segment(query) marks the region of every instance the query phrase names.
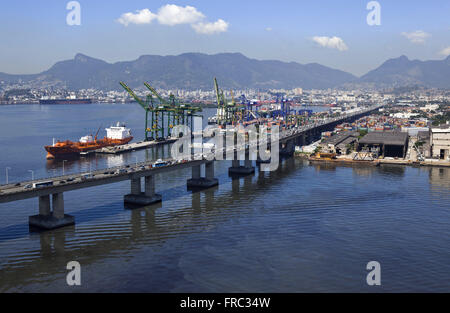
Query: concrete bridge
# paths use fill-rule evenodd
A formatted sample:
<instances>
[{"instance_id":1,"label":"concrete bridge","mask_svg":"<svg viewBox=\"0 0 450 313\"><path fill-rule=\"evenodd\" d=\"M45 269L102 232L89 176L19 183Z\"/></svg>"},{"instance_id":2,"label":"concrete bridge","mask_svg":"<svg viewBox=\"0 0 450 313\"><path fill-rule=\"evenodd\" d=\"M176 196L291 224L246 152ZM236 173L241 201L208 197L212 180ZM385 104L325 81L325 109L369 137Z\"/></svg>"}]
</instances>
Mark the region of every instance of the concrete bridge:
<instances>
[{"instance_id":1,"label":"concrete bridge","mask_svg":"<svg viewBox=\"0 0 450 313\"><path fill-rule=\"evenodd\" d=\"M130 180L131 184L130 193L124 197L125 204L138 207L145 206L162 201L162 196L155 193L155 184L154 175L192 167L192 178L187 181L187 188L192 189L204 189L219 185L219 181L214 177L214 160L210 162L211 156L203 154L200 159L179 160L169 159L160 167L154 167L152 162L137 163L133 166L128 165L73 175L69 175L0 186L0 203L5 203L33 198L39 198L39 214L28 218L30 226L46 229L52 229L75 224L75 218L64 213L64 192ZM296 127L280 132L279 142L280 146L279 154L283 156L288 156L294 153L295 145L304 145L319 138L322 131L331 130L340 123L353 121L382 107L378 105L341 116L337 118L323 120L304 126ZM242 176L254 173L255 169L250 156L248 143L242 146L235 146L231 149L220 151L225 157L231 154L236 156L239 152L245 154L244 163L242 167L240 161L235 157L229 170L230 175ZM38 184L43 182L49 182L48 186L34 188L34 184ZM201 166L205 166L205 177L201 177ZM258 142L258 144L270 144L270 136L266 142ZM144 186L142 186L142 178L144 178Z\"/></svg>"}]
</instances>

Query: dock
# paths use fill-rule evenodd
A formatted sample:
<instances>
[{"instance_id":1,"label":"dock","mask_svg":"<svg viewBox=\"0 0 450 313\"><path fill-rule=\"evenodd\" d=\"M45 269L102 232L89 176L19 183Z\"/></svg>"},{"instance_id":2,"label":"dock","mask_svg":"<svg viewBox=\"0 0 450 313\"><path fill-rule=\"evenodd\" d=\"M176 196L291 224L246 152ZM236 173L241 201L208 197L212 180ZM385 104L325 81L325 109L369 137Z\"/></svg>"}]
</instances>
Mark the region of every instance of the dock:
<instances>
[{"instance_id":1,"label":"dock","mask_svg":"<svg viewBox=\"0 0 450 313\"><path fill-rule=\"evenodd\" d=\"M162 141L151 141L145 142L145 141L134 143L123 145L112 147L107 147L99 149L93 151L94 153L105 154L118 154L133 151L144 149L155 146L174 143L177 139L166 139Z\"/></svg>"}]
</instances>

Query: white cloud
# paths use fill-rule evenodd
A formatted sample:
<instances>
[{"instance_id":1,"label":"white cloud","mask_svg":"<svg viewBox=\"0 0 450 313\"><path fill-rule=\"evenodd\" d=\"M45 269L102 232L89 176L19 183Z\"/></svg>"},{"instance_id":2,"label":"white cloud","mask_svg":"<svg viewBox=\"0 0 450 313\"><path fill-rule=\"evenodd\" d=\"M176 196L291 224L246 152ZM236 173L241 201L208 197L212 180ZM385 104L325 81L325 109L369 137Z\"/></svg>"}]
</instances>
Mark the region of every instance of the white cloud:
<instances>
[{"instance_id":1,"label":"white cloud","mask_svg":"<svg viewBox=\"0 0 450 313\"><path fill-rule=\"evenodd\" d=\"M450 55L450 46L446 48L445 48L439 52L439 54L445 56L445 57Z\"/></svg>"},{"instance_id":2,"label":"white cloud","mask_svg":"<svg viewBox=\"0 0 450 313\"><path fill-rule=\"evenodd\" d=\"M201 20L206 17L194 7L190 6L183 7L171 4L167 4L159 9L157 17L159 23L165 25L171 26L181 24L192 24Z\"/></svg>"},{"instance_id":3,"label":"white cloud","mask_svg":"<svg viewBox=\"0 0 450 313\"><path fill-rule=\"evenodd\" d=\"M137 10L135 14L130 12L122 14L120 18L117 21L122 24L126 26L130 24L148 24L152 22L156 17L157 19L157 15L153 13L148 9L144 9L140 10Z\"/></svg>"},{"instance_id":4,"label":"white cloud","mask_svg":"<svg viewBox=\"0 0 450 313\"><path fill-rule=\"evenodd\" d=\"M431 36L431 35L423 31L419 30L418 31L410 32L403 32L400 34L407 38L410 42L417 44L423 44L427 38Z\"/></svg>"},{"instance_id":5,"label":"white cloud","mask_svg":"<svg viewBox=\"0 0 450 313\"><path fill-rule=\"evenodd\" d=\"M217 33L226 32L228 28L229 24L223 20L221 19L220 19L213 23L203 23L201 22L196 24L192 24L192 28L198 33L203 34L213 34Z\"/></svg>"},{"instance_id":6,"label":"white cloud","mask_svg":"<svg viewBox=\"0 0 450 313\"><path fill-rule=\"evenodd\" d=\"M271 27L268 27L264 29L269 32L273 30L272 29Z\"/></svg>"},{"instance_id":7,"label":"white cloud","mask_svg":"<svg viewBox=\"0 0 450 313\"><path fill-rule=\"evenodd\" d=\"M188 6L183 7L172 4L168 4L159 8L157 15L153 13L148 9L137 10L136 13L124 13L117 21L125 26L132 24L149 24L155 19L162 25L173 26L183 24L189 24L197 33L204 34L213 34L227 31L229 24L222 19L219 19L215 22L205 22L206 16L194 7Z\"/></svg>"},{"instance_id":8,"label":"white cloud","mask_svg":"<svg viewBox=\"0 0 450 313\"><path fill-rule=\"evenodd\" d=\"M340 50L338 51L343 51L348 50L348 48L344 41L340 38L335 36L333 37L320 36L316 36L312 38L312 40L320 45L320 46Z\"/></svg>"}]
</instances>

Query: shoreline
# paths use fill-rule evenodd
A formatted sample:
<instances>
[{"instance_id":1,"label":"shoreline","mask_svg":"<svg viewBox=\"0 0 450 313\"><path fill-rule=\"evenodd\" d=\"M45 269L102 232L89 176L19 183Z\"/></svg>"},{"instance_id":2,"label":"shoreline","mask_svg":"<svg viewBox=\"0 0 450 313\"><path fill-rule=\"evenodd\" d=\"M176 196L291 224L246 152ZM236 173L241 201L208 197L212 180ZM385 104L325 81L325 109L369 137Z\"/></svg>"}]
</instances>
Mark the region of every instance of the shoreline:
<instances>
[{"instance_id":1,"label":"shoreline","mask_svg":"<svg viewBox=\"0 0 450 313\"><path fill-rule=\"evenodd\" d=\"M425 167L443 167L447 168L450 167L450 162L442 162L437 161L433 162L429 162L425 161L421 162L416 162L405 160L389 160L381 159L383 160L365 161L357 161L350 159L322 159L305 155L297 154L296 153L295 157L305 159L313 163L320 163L342 165L353 165L372 166L377 167L383 165L400 165L418 167L424 166Z\"/></svg>"}]
</instances>

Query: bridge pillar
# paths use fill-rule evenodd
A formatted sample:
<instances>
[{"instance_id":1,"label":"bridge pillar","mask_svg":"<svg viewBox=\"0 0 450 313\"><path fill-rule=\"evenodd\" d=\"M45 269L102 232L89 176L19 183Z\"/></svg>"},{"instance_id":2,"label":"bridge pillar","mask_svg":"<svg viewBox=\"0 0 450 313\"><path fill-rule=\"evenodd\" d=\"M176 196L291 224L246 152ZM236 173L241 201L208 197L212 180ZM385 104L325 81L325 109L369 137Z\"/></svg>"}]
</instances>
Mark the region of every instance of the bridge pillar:
<instances>
[{"instance_id":1,"label":"bridge pillar","mask_svg":"<svg viewBox=\"0 0 450 313\"><path fill-rule=\"evenodd\" d=\"M39 215L43 216L47 216L51 214L51 210L50 195L45 195L47 196L43 196L39 197Z\"/></svg>"},{"instance_id":2,"label":"bridge pillar","mask_svg":"<svg viewBox=\"0 0 450 313\"><path fill-rule=\"evenodd\" d=\"M63 193L58 193L52 195L53 212L51 212L50 195L40 196L39 199L39 215L31 216L29 218L29 225L36 228L48 230L59 228L75 224L75 220L73 216L67 215L64 212L64 200Z\"/></svg>"},{"instance_id":3,"label":"bridge pillar","mask_svg":"<svg viewBox=\"0 0 450 313\"><path fill-rule=\"evenodd\" d=\"M162 200L162 196L158 194L155 194L155 180L154 176L150 175L145 177L145 189L143 193L141 190L141 179L139 178L131 179L131 194L126 195L124 198L125 207L131 209L139 207L146 206L163 201Z\"/></svg>"},{"instance_id":4,"label":"bridge pillar","mask_svg":"<svg viewBox=\"0 0 450 313\"><path fill-rule=\"evenodd\" d=\"M232 167L229 168L229 175L232 176L243 176L247 175L252 174L255 172L255 167L252 166L252 161L250 158L249 150L245 152L245 157L244 166L240 166L240 163L238 159L237 160L237 156L235 153L235 158L232 163Z\"/></svg>"},{"instance_id":5,"label":"bridge pillar","mask_svg":"<svg viewBox=\"0 0 450 313\"><path fill-rule=\"evenodd\" d=\"M207 179L214 179L214 162L209 162L205 164L205 175Z\"/></svg>"},{"instance_id":6,"label":"bridge pillar","mask_svg":"<svg viewBox=\"0 0 450 313\"><path fill-rule=\"evenodd\" d=\"M280 155L283 156L289 157L293 155L294 153L295 148L293 140L289 140L283 144L285 145L281 147L280 150ZM282 145L281 143L280 145Z\"/></svg>"},{"instance_id":7,"label":"bridge pillar","mask_svg":"<svg viewBox=\"0 0 450 313\"><path fill-rule=\"evenodd\" d=\"M141 179L139 178L135 178L137 179L131 179L131 194L138 195L142 194L141 193Z\"/></svg>"},{"instance_id":8,"label":"bridge pillar","mask_svg":"<svg viewBox=\"0 0 450 313\"><path fill-rule=\"evenodd\" d=\"M269 144L266 151L258 151L257 156L256 164L269 164L271 163L271 159L270 152L271 148ZM261 153L267 154L266 155L267 160L265 160L261 159ZM262 149L262 146L257 147L260 149ZM267 155L268 154L270 155Z\"/></svg>"},{"instance_id":9,"label":"bridge pillar","mask_svg":"<svg viewBox=\"0 0 450 313\"><path fill-rule=\"evenodd\" d=\"M58 219L62 219L64 216L64 202L63 193L59 193L57 194L53 194L52 198L53 202L53 216Z\"/></svg>"},{"instance_id":10,"label":"bridge pillar","mask_svg":"<svg viewBox=\"0 0 450 313\"><path fill-rule=\"evenodd\" d=\"M213 187L218 185L219 183L218 179L214 178L214 160L209 162L205 163L205 177L200 177L200 165L192 167L192 179L187 180L187 186L188 190L194 190L205 189Z\"/></svg>"},{"instance_id":11,"label":"bridge pillar","mask_svg":"<svg viewBox=\"0 0 450 313\"><path fill-rule=\"evenodd\" d=\"M155 180L153 176L146 176L145 179L145 195L148 197L153 197L155 194Z\"/></svg>"},{"instance_id":12,"label":"bridge pillar","mask_svg":"<svg viewBox=\"0 0 450 313\"><path fill-rule=\"evenodd\" d=\"M201 169L200 165L196 165L198 166L193 166L192 169L192 179L200 179L201 175Z\"/></svg>"}]
</instances>

